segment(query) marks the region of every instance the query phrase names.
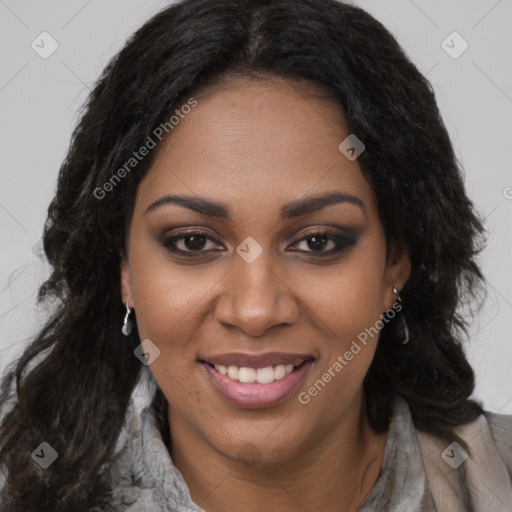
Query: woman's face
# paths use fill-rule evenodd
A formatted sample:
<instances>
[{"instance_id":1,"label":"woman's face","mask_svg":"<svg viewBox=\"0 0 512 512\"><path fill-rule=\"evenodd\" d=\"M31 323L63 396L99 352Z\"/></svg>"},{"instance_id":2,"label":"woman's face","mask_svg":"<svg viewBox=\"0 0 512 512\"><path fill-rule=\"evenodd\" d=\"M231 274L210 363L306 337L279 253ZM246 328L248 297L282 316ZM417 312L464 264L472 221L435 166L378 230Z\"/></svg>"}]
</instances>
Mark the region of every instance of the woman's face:
<instances>
[{"instance_id":1,"label":"woman's face","mask_svg":"<svg viewBox=\"0 0 512 512\"><path fill-rule=\"evenodd\" d=\"M160 352L149 367L168 401L171 433L187 432L199 442L231 458L245 459L250 451L258 460L272 462L292 457L329 431L338 431L361 405L363 380L374 355L377 339L374 328L383 313L397 301L391 286L401 289L409 274L408 256L395 250L386 262L386 244L374 194L355 160L351 161L337 148L348 135L340 108L326 100L309 98L304 88L300 93L284 79L262 82L240 80L229 87L212 89L206 96L196 96L197 103L163 141L153 165L139 185L129 233L128 260L121 263L123 300L135 308L140 338L146 351L152 352L155 345Z\"/></svg>"}]
</instances>

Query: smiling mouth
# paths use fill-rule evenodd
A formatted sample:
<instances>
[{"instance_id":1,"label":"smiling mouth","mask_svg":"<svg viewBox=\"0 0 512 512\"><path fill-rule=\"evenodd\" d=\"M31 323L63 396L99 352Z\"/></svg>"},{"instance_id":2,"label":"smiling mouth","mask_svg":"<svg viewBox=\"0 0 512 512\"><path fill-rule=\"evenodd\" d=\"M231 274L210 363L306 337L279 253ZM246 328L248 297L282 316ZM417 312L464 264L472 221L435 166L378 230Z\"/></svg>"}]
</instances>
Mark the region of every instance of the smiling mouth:
<instances>
[{"instance_id":1,"label":"smiling mouth","mask_svg":"<svg viewBox=\"0 0 512 512\"><path fill-rule=\"evenodd\" d=\"M205 377L209 380L215 390L232 405L244 409L266 408L278 405L288 399L293 393L297 392L307 373L315 362L315 357L303 354L268 353L261 355L227 354L197 360L203 369Z\"/></svg>"},{"instance_id":2,"label":"smiling mouth","mask_svg":"<svg viewBox=\"0 0 512 512\"><path fill-rule=\"evenodd\" d=\"M236 382L249 384L254 383L265 384L269 384L275 381L282 379L289 374L299 369L309 361L314 359L310 357L305 357L301 363L297 364L286 364L269 365L264 367L256 368L248 366L224 365L220 364L213 364L207 361L200 361L208 365L221 375L227 377Z\"/></svg>"}]
</instances>

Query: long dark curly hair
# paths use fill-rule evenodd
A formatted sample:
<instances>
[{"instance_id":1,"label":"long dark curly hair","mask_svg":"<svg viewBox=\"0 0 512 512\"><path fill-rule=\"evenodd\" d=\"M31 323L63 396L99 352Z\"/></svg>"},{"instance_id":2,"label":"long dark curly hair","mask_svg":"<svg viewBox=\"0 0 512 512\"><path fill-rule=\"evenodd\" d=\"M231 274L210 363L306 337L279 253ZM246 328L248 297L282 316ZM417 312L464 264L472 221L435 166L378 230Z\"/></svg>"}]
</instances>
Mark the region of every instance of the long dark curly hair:
<instances>
[{"instance_id":1,"label":"long dark curly hair","mask_svg":"<svg viewBox=\"0 0 512 512\"><path fill-rule=\"evenodd\" d=\"M464 189L463 177L429 83L410 61L391 34L364 10L333 0L185 0L164 9L139 28L105 69L86 102L59 174L56 193L49 207L44 232L44 251L53 272L39 290L38 301L52 305L51 317L3 377L1 401L0 460L6 479L0 496L4 511L33 511L108 510L109 485L107 469L142 365L132 352L140 342L135 329L129 344L120 331L125 310L120 297L120 260L139 182L151 165L155 150L133 167L106 197L99 200L97 192L132 156L185 99L227 77L282 76L292 84L306 80L320 87L344 112L348 129L364 142L366 149L357 161L376 194L381 219L389 246L400 245L408 249L412 265L411 276L401 293L411 341L402 346L399 316L383 327L375 356L364 382L367 412L372 429L380 433L388 428L394 398L399 394L408 402L416 428L453 440L455 426L471 421L483 412L480 406L469 398L474 388L474 374L463 352L469 318L464 313L485 288L476 258L483 245L484 227ZM31 452L45 440L58 452L58 463L43 471L31 458ZM165 421L165 399L159 389L152 404L160 421Z\"/></svg>"}]
</instances>

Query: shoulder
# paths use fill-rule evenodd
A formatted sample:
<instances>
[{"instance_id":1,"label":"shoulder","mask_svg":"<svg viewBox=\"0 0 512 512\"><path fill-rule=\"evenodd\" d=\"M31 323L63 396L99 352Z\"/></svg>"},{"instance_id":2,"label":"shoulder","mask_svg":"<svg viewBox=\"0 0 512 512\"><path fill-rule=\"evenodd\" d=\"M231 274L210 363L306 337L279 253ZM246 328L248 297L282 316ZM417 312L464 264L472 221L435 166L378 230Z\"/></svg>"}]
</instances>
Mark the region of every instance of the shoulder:
<instances>
[{"instance_id":1,"label":"shoulder","mask_svg":"<svg viewBox=\"0 0 512 512\"><path fill-rule=\"evenodd\" d=\"M509 509L504 507L503 503L512 503L512 417L483 411L474 421L459 426L454 430L460 440L464 441L468 452L456 441L451 442L428 433L418 431L418 437L421 447L424 468L430 485L430 489L438 510L449 510L460 511L471 510L501 512Z\"/></svg>"},{"instance_id":2,"label":"shoulder","mask_svg":"<svg viewBox=\"0 0 512 512\"><path fill-rule=\"evenodd\" d=\"M484 415L488 422L490 431L498 452L512 478L512 415L506 415L493 413L485 411Z\"/></svg>"}]
</instances>

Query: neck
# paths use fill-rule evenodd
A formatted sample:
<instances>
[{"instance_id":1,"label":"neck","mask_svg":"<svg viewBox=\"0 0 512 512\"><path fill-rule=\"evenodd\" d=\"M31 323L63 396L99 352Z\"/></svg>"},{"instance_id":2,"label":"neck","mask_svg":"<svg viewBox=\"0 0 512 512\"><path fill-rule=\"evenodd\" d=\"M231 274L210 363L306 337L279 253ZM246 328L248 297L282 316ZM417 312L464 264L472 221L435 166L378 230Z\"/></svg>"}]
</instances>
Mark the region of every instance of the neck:
<instances>
[{"instance_id":1,"label":"neck","mask_svg":"<svg viewBox=\"0 0 512 512\"><path fill-rule=\"evenodd\" d=\"M202 437L196 435L180 421L174 421L173 415L169 412L169 422L172 434L171 457L187 483L193 501L208 512L217 512L229 510L243 510L247 512L266 510L279 510L283 512L295 512L299 510L319 510L337 512L352 511L358 507L377 479L381 469L386 438L386 434L375 434L369 425L361 399L354 401L329 430L311 440L305 448L299 450L291 456L278 462L266 463L264 459L251 463L244 463L219 453Z\"/></svg>"}]
</instances>

